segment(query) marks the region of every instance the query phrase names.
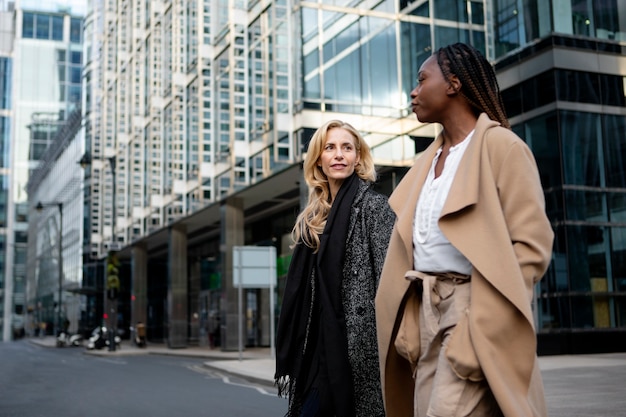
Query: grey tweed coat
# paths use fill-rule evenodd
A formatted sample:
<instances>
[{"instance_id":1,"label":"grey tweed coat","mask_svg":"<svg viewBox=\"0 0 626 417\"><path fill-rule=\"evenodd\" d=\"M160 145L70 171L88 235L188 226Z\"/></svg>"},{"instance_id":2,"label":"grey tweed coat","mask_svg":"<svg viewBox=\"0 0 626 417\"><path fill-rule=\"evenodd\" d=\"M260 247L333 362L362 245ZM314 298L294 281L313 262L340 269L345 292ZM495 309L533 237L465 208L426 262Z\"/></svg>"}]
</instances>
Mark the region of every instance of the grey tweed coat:
<instances>
[{"instance_id":1,"label":"grey tweed coat","mask_svg":"<svg viewBox=\"0 0 626 417\"><path fill-rule=\"evenodd\" d=\"M359 188L353 201L347 238L343 272L342 296L347 332L349 360L352 369L353 383L355 391L356 417L376 417L385 416L381 391L375 318L374 301L389 241L395 220L395 214L388 204L388 198L372 190L372 184L359 179Z\"/></svg>"}]
</instances>

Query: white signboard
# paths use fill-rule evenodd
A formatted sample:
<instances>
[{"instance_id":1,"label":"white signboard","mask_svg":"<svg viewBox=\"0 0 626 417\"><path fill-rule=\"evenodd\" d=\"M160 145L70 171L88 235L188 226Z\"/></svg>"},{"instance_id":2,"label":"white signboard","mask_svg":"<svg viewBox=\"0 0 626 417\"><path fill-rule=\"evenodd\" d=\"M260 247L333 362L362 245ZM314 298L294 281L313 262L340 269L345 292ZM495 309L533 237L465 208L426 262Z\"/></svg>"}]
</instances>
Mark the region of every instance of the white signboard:
<instances>
[{"instance_id":1,"label":"white signboard","mask_svg":"<svg viewBox=\"0 0 626 417\"><path fill-rule=\"evenodd\" d=\"M259 246L233 246L233 284L235 288L243 287L244 288L268 288L274 285L276 278L276 248L272 246L263 247Z\"/></svg>"}]
</instances>

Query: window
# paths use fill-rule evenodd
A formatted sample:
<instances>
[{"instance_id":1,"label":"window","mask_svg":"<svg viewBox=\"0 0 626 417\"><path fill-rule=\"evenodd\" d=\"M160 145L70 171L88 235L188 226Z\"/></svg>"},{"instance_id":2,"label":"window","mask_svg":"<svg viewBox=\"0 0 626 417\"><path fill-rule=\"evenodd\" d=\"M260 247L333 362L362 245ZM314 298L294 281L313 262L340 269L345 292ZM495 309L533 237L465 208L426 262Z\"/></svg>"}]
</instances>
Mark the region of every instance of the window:
<instances>
[{"instance_id":1,"label":"window","mask_svg":"<svg viewBox=\"0 0 626 417\"><path fill-rule=\"evenodd\" d=\"M52 21L52 35L51 39L54 40L62 41L63 39L63 20L64 20L62 16L53 16L51 17Z\"/></svg>"},{"instance_id":2,"label":"window","mask_svg":"<svg viewBox=\"0 0 626 417\"><path fill-rule=\"evenodd\" d=\"M50 39L50 17L48 16L39 14L36 18L36 39Z\"/></svg>"},{"instance_id":3,"label":"window","mask_svg":"<svg viewBox=\"0 0 626 417\"><path fill-rule=\"evenodd\" d=\"M72 18L70 22L70 42L75 43L79 43L81 42L82 20L77 18Z\"/></svg>"},{"instance_id":4,"label":"window","mask_svg":"<svg viewBox=\"0 0 626 417\"><path fill-rule=\"evenodd\" d=\"M23 30L22 34L23 38L34 38L34 33L35 15L32 13L24 13L23 18Z\"/></svg>"}]
</instances>

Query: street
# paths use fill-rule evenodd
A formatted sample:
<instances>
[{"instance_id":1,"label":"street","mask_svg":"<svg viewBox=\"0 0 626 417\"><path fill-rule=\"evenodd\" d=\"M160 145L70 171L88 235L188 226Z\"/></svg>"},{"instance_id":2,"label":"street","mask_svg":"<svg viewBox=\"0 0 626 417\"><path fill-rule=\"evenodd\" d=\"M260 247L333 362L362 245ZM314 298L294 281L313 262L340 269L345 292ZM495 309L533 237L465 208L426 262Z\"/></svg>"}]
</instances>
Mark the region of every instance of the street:
<instances>
[{"instance_id":1,"label":"street","mask_svg":"<svg viewBox=\"0 0 626 417\"><path fill-rule=\"evenodd\" d=\"M90 417L135 416L168 417L176 416L239 417L255 417L282 416L286 413L287 400L277 397L275 389L269 384L259 385L204 367L203 359L154 355L136 355L112 357L102 357L84 354L84 348L71 348L53 349L41 347L23 340L9 343L0 343L0 417Z\"/></svg>"},{"instance_id":2,"label":"street","mask_svg":"<svg viewBox=\"0 0 626 417\"><path fill-rule=\"evenodd\" d=\"M55 348L54 338L32 339L0 344L0 417L102 417L144 415L158 417L168 416L251 417L282 417L287 411L287 400L278 398L273 383L274 360L268 358L268 351L245 351L245 360L238 360L238 352L225 353L201 347L182 349L169 349L162 345L151 344L145 349L139 349L127 343L118 352L94 351L87 355L84 348ZM605 354L544 356L539 358L544 382L549 417L603 417L626 416L626 399L624 388L626 369L626 353L609 353Z\"/></svg>"}]
</instances>

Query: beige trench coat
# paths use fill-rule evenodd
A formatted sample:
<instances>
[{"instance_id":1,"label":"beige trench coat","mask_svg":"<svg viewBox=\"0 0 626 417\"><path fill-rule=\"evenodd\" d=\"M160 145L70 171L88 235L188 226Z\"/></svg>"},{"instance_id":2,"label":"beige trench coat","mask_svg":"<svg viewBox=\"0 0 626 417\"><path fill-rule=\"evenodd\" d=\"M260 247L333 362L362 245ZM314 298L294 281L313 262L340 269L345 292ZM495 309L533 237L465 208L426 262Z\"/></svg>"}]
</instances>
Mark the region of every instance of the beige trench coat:
<instances>
[{"instance_id":1,"label":"beige trench coat","mask_svg":"<svg viewBox=\"0 0 626 417\"><path fill-rule=\"evenodd\" d=\"M462 319L453 333L446 354L454 370L461 377L477 381L485 376L505 417L537 417L546 415L543 387L536 357L536 336L531 309L533 286L544 274L550 261L554 234L545 212L545 201L534 157L527 145L512 132L482 114L477 123L474 135L461 161L439 220L440 228L449 241L469 259L473 266L471 281L471 304L468 316ZM412 416L414 383L409 363L394 346L403 303L409 284L404 277L406 271L413 269L412 229L416 203L436 151L443 143L439 136L421 155L390 197L390 205L397 215L376 298L376 313L383 397L388 417ZM414 329L413 348L419 353L419 329Z\"/></svg>"}]
</instances>

